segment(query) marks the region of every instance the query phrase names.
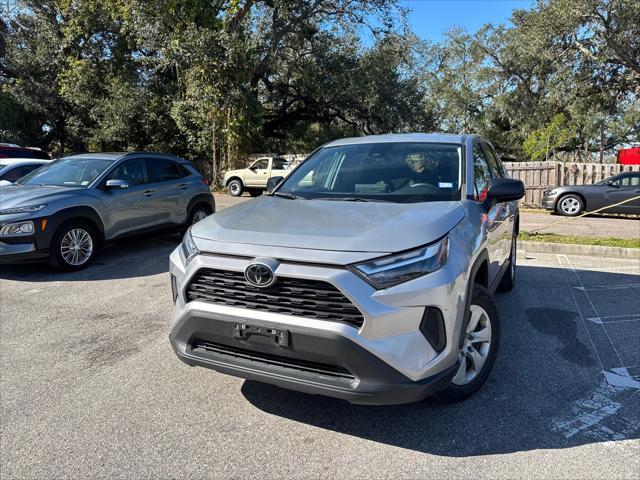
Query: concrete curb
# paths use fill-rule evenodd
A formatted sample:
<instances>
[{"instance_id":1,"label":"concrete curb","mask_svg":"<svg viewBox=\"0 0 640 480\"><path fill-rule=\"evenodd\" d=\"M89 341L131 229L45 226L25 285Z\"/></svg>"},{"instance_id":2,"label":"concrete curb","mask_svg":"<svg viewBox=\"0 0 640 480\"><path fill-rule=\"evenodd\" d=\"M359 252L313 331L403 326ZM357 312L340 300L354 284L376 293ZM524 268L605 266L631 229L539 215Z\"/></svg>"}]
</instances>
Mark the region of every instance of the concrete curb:
<instances>
[{"instance_id":1,"label":"concrete curb","mask_svg":"<svg viewBox=\"0 0 640 480\"><path fill-rule=\"evenodd\" d=\"M640 259L640 249L630 248L571 244L565 244L541 242L525 241L518 240L518 250L526 255L526 253L545 253L589 256L628 259Z\"/></svg>"}]
</instances>

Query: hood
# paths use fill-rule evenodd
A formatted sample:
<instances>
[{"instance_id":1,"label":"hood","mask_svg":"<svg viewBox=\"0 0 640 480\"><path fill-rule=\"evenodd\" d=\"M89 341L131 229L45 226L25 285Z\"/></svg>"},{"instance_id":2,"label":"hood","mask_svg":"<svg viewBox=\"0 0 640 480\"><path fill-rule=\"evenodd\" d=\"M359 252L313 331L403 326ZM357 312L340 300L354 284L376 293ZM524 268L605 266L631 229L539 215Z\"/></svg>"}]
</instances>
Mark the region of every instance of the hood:
<instances>
[{"instance_id":1,"label":"hood","mask_svg":"<svg viewBox=\"0 0 640 480\"><path fill-rule=\"evenodd\" d=\"M72 191L78 192L79 188L67 187L48 186L26 185L20 185L12 184L5 186L0 186L0 209L5 209L24 206L30 206L57 200L61 197Z\"/></svg>"},{"instance_id":2,"label":"hood","mask_svg":"<svg viewBox=\"0 0 640 480\"><path fill-rule=\"evenodd\" d=\"M197 238L234 243L334 251L369 252L392 253L427 244L447 234L465 216L461 202L440 202L403 204L399 203L326 201L320 200L292 200L266 196L224 209L206 218L192 227L192 234L197 244Z\"/></svg>"}]
</instances>

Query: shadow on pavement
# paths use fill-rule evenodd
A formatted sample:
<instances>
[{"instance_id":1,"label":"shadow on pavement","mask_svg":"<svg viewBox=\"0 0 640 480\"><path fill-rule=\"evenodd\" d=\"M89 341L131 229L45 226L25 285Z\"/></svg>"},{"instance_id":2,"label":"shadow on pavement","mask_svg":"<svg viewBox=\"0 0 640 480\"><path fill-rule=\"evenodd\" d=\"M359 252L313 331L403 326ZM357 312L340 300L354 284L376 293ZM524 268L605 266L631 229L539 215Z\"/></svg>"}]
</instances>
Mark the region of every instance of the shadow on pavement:
<instances>
[{"instance_id":1,"label":"shadow on pavement","mask_svg":"<svg viewBox=\"0 0 640 480\"><path fill-rule=\"evenodd\" d=\"M262 411L305 424L403 448L445 456L460 457L545 449L567 448L589 443L640 437L640 398L635 390L613 388L606 383L583 321L570 295L565 275L562 268L519 267L520 282L511 293L497 295L502 323L501 348L496 365L488 381L476 395L459 404L447 404L431 399L414 404L391 406L358 406L341 400L295 392L253 381L243 382L242 392L247 400ZM637 276L589 271L577 271L585 285L603 284L637 284Z\"/></svg>"},{"instance_id":2,"label":"shadow on pavement","mask_svg":"<svg viewBox=\"0 0 640 480\"><path fill-rule=\"evenodd\" d=\"M168 234L163 236L145 237L135 237L106 243L98 253L92 263L85 269L74 272L59 272L52 269L46 262L10 265L3 265L0 269L0 279L31 282L74 281L90 281L142 277L168 272L169 264L169 254L180 244L181 236L177 234Z\"/></svg>"}]
</instances>

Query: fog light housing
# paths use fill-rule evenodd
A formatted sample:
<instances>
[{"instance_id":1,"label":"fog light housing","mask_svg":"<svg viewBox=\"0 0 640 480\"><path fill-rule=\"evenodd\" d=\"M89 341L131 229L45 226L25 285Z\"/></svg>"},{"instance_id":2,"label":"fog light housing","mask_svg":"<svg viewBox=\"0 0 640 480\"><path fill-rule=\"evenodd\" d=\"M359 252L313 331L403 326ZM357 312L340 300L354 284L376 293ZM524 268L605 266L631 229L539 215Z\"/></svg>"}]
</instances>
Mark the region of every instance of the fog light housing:
<instances>
[{"instance_id":1,"label":"fog light housing","mask_svg":"<svg viewBox=\"0 0 640 480\"><path fill-rule=\"evenodd\" d=\"M28 221L22 222L11 223L3 225L0 229L0 236L5 238L9 237L13 237L28 236L33 235L34 231L34 225L32 221Z\"/></svg>"},{"instance_id":2,"label":"fog light housing","mask_svg":"<svg viewBox=\"0 0 640 480\"><path fill-rule=\"evenodd\" d=\"M440 309L433 307L426 307L420 325L419 329L436 352L440 353L446 347L446 333L443 316Z\"/></svg>"}]
</instances>

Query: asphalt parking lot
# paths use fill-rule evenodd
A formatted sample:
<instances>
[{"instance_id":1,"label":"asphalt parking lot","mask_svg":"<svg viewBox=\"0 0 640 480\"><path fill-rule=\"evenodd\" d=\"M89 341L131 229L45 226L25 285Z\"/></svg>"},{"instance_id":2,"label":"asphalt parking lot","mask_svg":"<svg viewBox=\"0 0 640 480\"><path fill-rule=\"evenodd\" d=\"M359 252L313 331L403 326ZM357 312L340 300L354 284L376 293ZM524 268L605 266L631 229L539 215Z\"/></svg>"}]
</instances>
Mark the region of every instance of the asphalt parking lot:
<instances>
[{"instance_id":1,"label":"asphalt parking lot","mask_svg":"<svg viewBox=\"0 0 640 480\"><path fill-rule=\"evenodd\" d=\"M640 262L540 254L520 261L516 289L497 297L503 324L501 351L491 378L478 395L461 404L445 405L431 399L417 404L386 407L354 406L342 401L296 393L184 365L176 359L167 340L171 303L167 255L179 242L177 235L112 244L87 271L65 274L53 273L43 266L3 266L0 270L0 478L182 477L441 478L639 478L640 467Z\"/></svg>"}]
</instances>

